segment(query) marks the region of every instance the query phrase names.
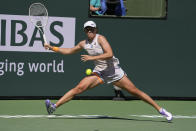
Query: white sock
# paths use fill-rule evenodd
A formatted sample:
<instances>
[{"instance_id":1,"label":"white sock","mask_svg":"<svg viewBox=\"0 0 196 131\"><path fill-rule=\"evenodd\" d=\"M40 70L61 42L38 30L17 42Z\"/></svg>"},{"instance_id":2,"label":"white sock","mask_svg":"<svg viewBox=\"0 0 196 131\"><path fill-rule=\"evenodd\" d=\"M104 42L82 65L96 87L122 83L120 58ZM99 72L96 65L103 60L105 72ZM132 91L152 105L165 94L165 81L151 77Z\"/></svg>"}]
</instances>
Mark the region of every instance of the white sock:
<instances>
[{"instance_id":1,"label":"white sock","mask_svg":"<svg viewBox=\"0 0 196 131\"><path fill-rule=\"evenodd\" d=\"M161 107L159 111L159 113L162 113L164 109L164 108Z\"/></svg>"}]
</instances>

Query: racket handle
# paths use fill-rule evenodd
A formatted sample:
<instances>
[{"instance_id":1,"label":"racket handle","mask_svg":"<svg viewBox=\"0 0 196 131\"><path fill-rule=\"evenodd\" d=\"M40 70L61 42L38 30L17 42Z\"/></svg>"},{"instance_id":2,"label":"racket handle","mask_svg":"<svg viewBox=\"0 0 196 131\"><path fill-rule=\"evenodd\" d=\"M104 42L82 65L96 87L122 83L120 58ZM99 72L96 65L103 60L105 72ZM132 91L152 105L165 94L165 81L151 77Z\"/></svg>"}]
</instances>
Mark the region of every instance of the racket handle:
<instances>
[{"instance_id":1,"label":"racket handle","mask_svg":"<svg viewBox=\"0 0 196 131\"><path fill-rule=\"evenodd\" d=\"M44 42L47 43L46 37L45 34L43 34Z\"/></svg>"}]
</instances>

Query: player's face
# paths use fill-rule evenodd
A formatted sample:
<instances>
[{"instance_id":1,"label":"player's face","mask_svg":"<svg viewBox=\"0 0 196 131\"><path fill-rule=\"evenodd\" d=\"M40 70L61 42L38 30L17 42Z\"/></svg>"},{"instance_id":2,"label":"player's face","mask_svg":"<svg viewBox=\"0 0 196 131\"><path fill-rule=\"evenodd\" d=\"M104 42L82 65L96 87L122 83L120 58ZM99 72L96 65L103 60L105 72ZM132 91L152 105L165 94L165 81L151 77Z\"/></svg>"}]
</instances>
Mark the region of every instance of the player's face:
<instances>
[{"instance_id":1,"label":"player's face","mask_svg":"<svg viewBox=\"0 0 196 131\"><path fill-rule=\"evenodd\" d=\"M86 34L89 39L93 39L95 37L96 33L96 32L95 28L90 27L86 27L84 30Z\"/></svg>"}]
</instances>

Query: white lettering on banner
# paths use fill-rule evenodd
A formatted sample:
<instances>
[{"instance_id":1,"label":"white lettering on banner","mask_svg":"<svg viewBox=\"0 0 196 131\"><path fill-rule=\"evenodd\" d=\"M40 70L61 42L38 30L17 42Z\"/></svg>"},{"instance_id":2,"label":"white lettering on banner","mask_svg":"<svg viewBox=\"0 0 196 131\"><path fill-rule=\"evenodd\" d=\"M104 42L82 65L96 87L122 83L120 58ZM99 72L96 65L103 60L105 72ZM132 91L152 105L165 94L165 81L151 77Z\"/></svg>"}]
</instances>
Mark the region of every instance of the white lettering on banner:
<instances>
[{"instance_id":1,"label":"white lettering on banner","mask_svg":"<svg viewBox=\"0 0 196 131\"><path fill-rule=\"evenodd\" d=\"M0 61L0 77L4 75L6 74L4 73L11 72L9 73L13 72L16 73L17 76L23 76L25 73L24 69L27 64L27 69L28 69L30 73L37 72L46 73L44 72L59 73L64 73L64 60L62 60L59 62L55 60L51 61L53 62L47 63L42 63L44 62L40 63L28 62L27 63L21 62L14 62L10 61L7 59L4 60L6 61Z\"/></svg>"},{"instance_id":2,"label":"white lettering on banner","mask_svg":"<svg viewBox=\"0 0 196 131\"><path fill-rule=\"evenodd\" d=\"M43 46L43 41L44 43L43 37L40 33L38 29L32 24L29 18L29 16L17 15L6 15L0 14L0 51L12 51L33 52L51 52L49 51L44 49ZM48 43L54 46L56 46L66 48L70 48L74 46L75 42L75 18L61 17L49 17L47 26L46 27L45 32L47 39ZM43 71L44 71L48 69L45 65L41 64L40 63L39 68Z\"/></svg>"},{"instance_id":3,"label":"white lettering on banner","mask_svg":"<svg viewBox=\"0 0 196 131\"><path fill-rule=\"evenodd\" d=\"M2 76L6 73L4 72L17 72L15 73L19 76L22 76L24 73L23 69L24 65L24 63L22 62L17 63L15 62L9 62L6 58L5 62L1 62L0 60L0 76Z\"/></svg>"},{"instance_id":4,"label":"white lettering on banner","mask_svg":"<svg viewBox=\"0 0 196 131\"><path fill-rule=\"evenodd\" d=\"M28 63L30 73L31 72L38 72L38 70L41 72L51 72L49 71L55 72L59 72L64 73L63 65L64 63L63 59L61 62L62 63L56 64L56 61L54 59L52 63Z\"/></svg>"}]
</instances>

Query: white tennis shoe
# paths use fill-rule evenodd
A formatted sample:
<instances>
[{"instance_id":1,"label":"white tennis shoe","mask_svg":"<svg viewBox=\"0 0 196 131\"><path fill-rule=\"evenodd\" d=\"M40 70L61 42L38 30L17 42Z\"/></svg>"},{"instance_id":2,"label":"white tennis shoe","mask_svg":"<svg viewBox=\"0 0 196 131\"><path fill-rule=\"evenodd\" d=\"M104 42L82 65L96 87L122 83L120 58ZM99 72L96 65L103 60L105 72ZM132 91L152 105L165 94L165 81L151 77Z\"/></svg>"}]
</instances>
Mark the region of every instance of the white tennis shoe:
<instances>
[{"instance_id":1,"label":"white tennis shoe","mask_svg":"<svg viewBox=\"0 0 196 131\"><path fill-rule=\"evenodd\" d=\"M51 102L48 98L45 102L45 104L47 111L49 115L53 113L56 109L56 105L52 103Z\"/></svg>"},{"instance_id":2,"label":"white tennis shoe","mask_svg":"<svg viewBox=\"0 0 196 131\"><path fill-rule=\"evenodd\" d=\"M160 112L160 114L164 116L165 118L166 116L166 119L170 122L171 121L173 117L172 114L163 108L161 108L159 112Z\"/></svg>"}]
</instances>

